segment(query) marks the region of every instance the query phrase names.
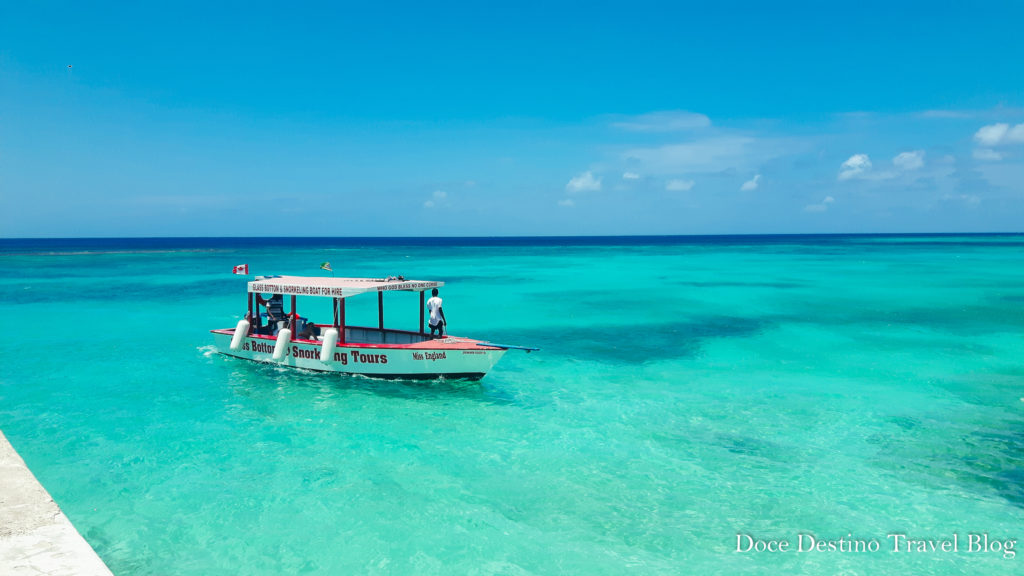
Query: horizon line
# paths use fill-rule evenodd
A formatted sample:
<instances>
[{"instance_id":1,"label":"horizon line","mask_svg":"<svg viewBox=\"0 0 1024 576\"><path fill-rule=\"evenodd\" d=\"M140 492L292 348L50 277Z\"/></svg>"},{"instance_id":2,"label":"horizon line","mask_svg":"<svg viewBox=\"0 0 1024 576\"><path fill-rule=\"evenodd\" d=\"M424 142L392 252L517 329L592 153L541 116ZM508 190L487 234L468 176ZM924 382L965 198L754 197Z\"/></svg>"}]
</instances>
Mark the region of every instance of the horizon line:
<instances>
[{"instance_id":1,"label":"horizon line","mask_svg":"<svg viewBox=\"0 0 1024 576\"><path fill-rule=\"evenodd\" d=\"M814 232L792 233L725 233L703 234L596 234L574 235L500 235L478 236L464 235L442 236L417 236L411 235L391 236L219 236L196 235L192 236L75 236L61 237L32 236L18 237L0 237L0 241L65 240L194 240L213 239L224 240L269 239L342 240L405 239L415 240L430 239L444 240L505 239L598 239L621 238L627 239L644 238L705 238L728 237L799 237L856 236L985 236L1024 235L1024 231L1001 231L999 232Z\"/></svg>"}]
</instances>

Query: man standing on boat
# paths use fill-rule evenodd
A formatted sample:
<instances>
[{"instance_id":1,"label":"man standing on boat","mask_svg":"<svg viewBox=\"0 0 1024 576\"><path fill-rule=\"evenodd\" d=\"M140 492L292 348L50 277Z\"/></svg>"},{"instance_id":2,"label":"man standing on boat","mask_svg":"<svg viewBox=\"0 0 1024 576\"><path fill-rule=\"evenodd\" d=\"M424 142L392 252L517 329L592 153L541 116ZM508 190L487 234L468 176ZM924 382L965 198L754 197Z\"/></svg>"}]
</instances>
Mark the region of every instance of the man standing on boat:
<instances>
[{"instance_id":1,"label":"man standing on boat","mask_svg":"<svg viewBox=\"0 0 1024 576\"><path fill-rule=\"evenodd\" d=\"M276 335L279 328L278 322L286 320L284 312L283 296L279 294L272 294L270 299L264 299L261 295L256 294L257 304L266 306L267 324L268 330L272 335Z\"/></svg>"},{"instance_id":2,"label":"man standing on boat","mask_svg":"<svg viewBox=\"0 0 1024 576\"><path fill-rule=\"evenodd\" d=\"M442 300L438 295L438 288L432 289L432 297L427 301L426 305L429 312L429 324L431 332L432 339L436 330L438 333L439 337L444 337L446 329L446 321L442 307Z\"/></svg>"}]
</instances>

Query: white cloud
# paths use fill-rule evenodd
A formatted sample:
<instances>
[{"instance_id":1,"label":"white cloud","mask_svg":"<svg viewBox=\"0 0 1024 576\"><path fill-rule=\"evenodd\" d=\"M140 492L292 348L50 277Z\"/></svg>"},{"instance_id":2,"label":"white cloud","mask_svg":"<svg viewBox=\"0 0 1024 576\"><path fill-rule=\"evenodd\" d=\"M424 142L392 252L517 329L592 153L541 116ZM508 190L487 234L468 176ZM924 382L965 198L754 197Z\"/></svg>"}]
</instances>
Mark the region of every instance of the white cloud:
<instances>
[{"instance_id":1,"label":"white cloud","mask_svg":"<svg viewBox=\"0 0 1024 576\"><path fill-rule=\"evenodd\" d=\"M1002 123L984 126L977 131L974 137L978 142L984 146L990 147L998 145L1008 131L1009 127L1008 124Z\"/></svg>"},{"instance_id":2,"label":"white cloud","mask_svg":"<svg viewBox=\"0 0 1024 576\"><path fill-rule=\"evenodd\" d=\"M934 119L964 119L973 117L975 113L965 111L953 110L928 110L919 114L920 117Z\"/></svg>"},{"instance_id":3,"label":"white cloud","mask_svg":"<svg viewBox=\"0 0 1024 576\"><path fill-rule=\"evenodd\" d=\"M900 153L891 160L896 170L888 170L874 171L872 162L867 154L854 154L841 165L838 176L839 180L861 179L866 180L886 180L896 178L904 173L914 171L923 167L925 152L921 150Z\"/></svg>"},{"instance_id":4,"label":"white cloud","mask_svg":"<svg viewBox=\"0 0 1024 576\"><path fill-rule=\"evenodd\" d=\"M973 157L978 160L985 161L998 161L1004 158L1003 154L989 148L978 148L973 151Z\"/></svg>"},{"instance_id":5,"label":"white cloud","mask_svg":"<svg viewBox=\"0 0 1024 576\"><path fill-rule=\"evenodd\" d=\"M665 189L669 191L688 191L692 189L695 184L694 180L689 180L673 179L666 183Z\"/></svg>"},{"instance_id":6,"label":"white cloud","mask_svg":"<svg viewBox=\"0 0 1024 576\"><path fill-rule=\"evenodd\" d=\"M601 178L595 178L589 170L571 179L566 185L566 190L571 193L585 192L592 191L597 191L601 189Z\"/></svg>"},{"instance_id":7,"label":"white cloud","mask_svg":"<svg viewBox=\"0 0 1024 576\"><path fill-rule=\"evenodd\" d=\"M783 154L777 149L767 145L756 147L757 142L753 138L728 136L705 139L693 142L667 145L655 148L640 148L627 150L623 155L623 159L629 162L638 162L643 166L646 173L666 174L719 172L729 169L745 169L749 165L756 165L765 160Z\"/></svg>"},{"instance_id":8,"label":"white cloud","mask_svg":"<svg viewBox=\"0 0 1024 576\"><path fill-rule=\"evenodd\" d=\"M906 171L916 170L920 168L924 165L924 161L923 161L925 153L922 149L917 151L905 152L898 154L893 160L893 164L899 169Z\"/></svg>"},{"instance_id":9,"label":"white cloud","mask_svg":"<svg viewBox=\"0 0 1024 576\"><path fill-rule=\"evenodd\" d=\"M640 132L667 132L696 129L710 126L711 122L706 115L678 110L653 112L633 117L612 123L613 127L627 131Z\"/></svg>"},{"instance_id":10,"label":"white cloud","mask_svg":"<svg viewBox=\"0 0 1024 576\"><path fill-rule=\"evenodd\" d=\"M575 203L572 199L567 198L558 201L558 205L560 206L567 207L572 207L576 204Z\"/></svg>"},{"instance_id":11,"label":"white cloud","mask_svg":"<svg viewBox=\"0 0 1024 576\"><path fill-rule=\"evenodd\" d=\"M870 160L867 154L855 154L845 161L841 166L838 178L840 180L845 180L858 177L864 174L871 169L872 165Z\"/></svg>"},{"instance_id":12,"label":"white cloud","mask_svg":"<svg viewBox=\"0 0 1024 576\"><path fill-rule=\"evenodd\" d=\"M960 201L969 206L977 206L981 201L980 196L974 195L965 194L957 195L948 194L943 197L944 200L949 201Z\"/></svg>"},{"instance_id":13,"label":"white cloud","mask_svg":"<svg viewBox=\"0 0 1024 576\"><path fill-rule=\"evenodd\" d=\"M826 196L821 203L816 204L812 204L805 206L804 211L812 213L818 213L827 211L829 205L835 202L834 198L830 196Z\"/></svg>"},{"instance_id":14,"label":"white cloud","mask_svg":"<svg viewBox=\"0 0 1024 576\"><path fill-rule=\"evenodd\" d=\"M640 178L640 175L634 172L625 172L622 174L622 178L626 180L636 180Z\"/></svg>"},{"instance_id":15,"label":"white cloud","mask_svg":"<svg viewBox=\"0 0 1024 576\"><path fill-rule=\"evenodd\" d=\"M1011 126L1006 123L998 123L984 126L977 131L974 137L982 146L990 148L1001 145L1011 144L1024 143L1024 123Z\"/></svg>"},{"instance_id":16,"label":"white cloud","mask_svg":"<svg viewBox=\"0 0 1024 576\"><path fill-rule=\"evenodd\" d=\"M433 208L440 202L447 198L447 193L441 190L437 190L432 193L432 198L424 202L424 208Z\"/></svg>"},{"instance_id":17,"label":"white cloud","mask_svg":"<svg viewBox=\"0 0 1024 576\"><path fill-rule=\"evenodd\" d=\"M179 210L183 212L195 209L206 209L223 206L232 202L231 198L227 196L211 195L163 195L157 194L131 197L127 201L133 204L138 204L148 206L155 206L170 209Z\"/></svg>"},{"instance_id":18,"label":"white cloud","mask_svg":"<svg viewBox=\"0 0 1024 576\"><path fill-rule=\"evenodd\" d=\"M742 191L752 191L757 189L759 185L759 181L762 175L757 174L750 180L743 183L740 189Z\"/></svg>"}]
</instances>

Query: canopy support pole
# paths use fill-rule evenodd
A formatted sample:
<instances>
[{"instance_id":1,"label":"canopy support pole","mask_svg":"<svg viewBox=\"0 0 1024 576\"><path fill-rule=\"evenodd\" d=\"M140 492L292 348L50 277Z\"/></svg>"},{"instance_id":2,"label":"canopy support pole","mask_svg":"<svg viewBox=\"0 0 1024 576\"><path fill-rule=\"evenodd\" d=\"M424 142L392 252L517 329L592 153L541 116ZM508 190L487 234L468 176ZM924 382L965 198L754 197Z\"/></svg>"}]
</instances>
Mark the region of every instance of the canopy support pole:
<instances>
[{"instance_id":1,"label":"canopy support pole","mask_svg":"<svg viewBox=\"0 0 1024 576\"><path fill-rule=\"evenodd\" d=\"M382 332L384 329L384 324L383 301L383 291L378 291L378 308L379 324L379 328Z\"/></svg>"},{"instance_id":2,"label":"canopy support pole","mask_svg":"<svg viewBox=\"0 0 1024 576\"><path fill-rule=\"evenodd\" d=\"M254 315L253 311L254 303L254 295L251 293L247 293L248 307L247 319L250 323L249 334L252 334L259 326L259 318L258 314Z\"/></svg>"},{"instance_id":3,"label":"canopy support pole","mask_svg":"<svg viewBox=\"0 0 1024 576\"><path fill-rule=\"evenodd\" d=\"M297 333L296 327L297 323L297 315L296 308L297 296L293 295L291 297L291 313L289 321L288 326L291 331L291 340L293 341L296 339Z\"/></svg>"},{"instance_id":4,"label":"canopy support pole","mask_svg":"<svg viewBox=\"0 0 1024 576\"><path fill-rule=\"evenodd\" d=\"M338 342L342 344L346 343L345 330L345 299L340 297L339 302L339 338Z\"/></svg>"},{"instance_id":5,"label":"canopy support pole","mask_svg":"<svg viewBox=\"0 0 1024 576\"><path fill-rule=\"evenodd\" d=\"M420 333L425 334L424 316L425 312L425 291L420 290L420 310L419 315Z\"/></svg>"}]
</instances>

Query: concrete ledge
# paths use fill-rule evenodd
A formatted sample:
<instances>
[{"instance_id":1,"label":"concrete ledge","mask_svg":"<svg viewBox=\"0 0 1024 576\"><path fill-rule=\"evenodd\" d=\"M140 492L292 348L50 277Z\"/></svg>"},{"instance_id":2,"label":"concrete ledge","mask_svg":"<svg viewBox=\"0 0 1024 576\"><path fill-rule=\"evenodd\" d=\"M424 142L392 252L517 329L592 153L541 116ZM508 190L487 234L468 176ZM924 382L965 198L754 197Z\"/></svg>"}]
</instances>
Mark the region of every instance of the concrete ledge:
<instances>
[{"instance_id":1,"label":"concrete ledge","mask_svg":"<svg viewBox=\"0 0 1024 576\"><path fill-rule=\"evenodd\" d=\"M7 576L36 575L53 575L112 576L111 572L63 513L27 467L0 431L0 574Z\"/></svg>"}]
</instances>

